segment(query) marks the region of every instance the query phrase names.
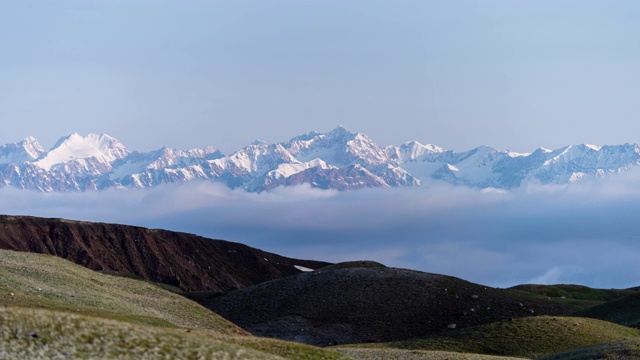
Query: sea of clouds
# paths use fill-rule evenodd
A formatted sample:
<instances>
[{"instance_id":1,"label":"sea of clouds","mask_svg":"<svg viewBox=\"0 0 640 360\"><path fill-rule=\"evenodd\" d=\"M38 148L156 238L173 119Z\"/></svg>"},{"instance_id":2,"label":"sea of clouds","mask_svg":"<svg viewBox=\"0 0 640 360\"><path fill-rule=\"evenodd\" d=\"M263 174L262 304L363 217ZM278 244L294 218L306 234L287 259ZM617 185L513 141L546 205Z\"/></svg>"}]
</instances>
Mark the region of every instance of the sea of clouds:
<instances>
[{"instance_id":1,"label":"sea of clouds","mask_svg":"<svg viewBox=\"0 0 640 360\"><path fill-rule=\"evenodd\" d=\"M640 257L640 171L634 170L624 174L565 185L529 185L516 190L474 189L435 182L413 189L370 189L348 192L320 190L305 186L281 188L259 194L229 189L219 184L202 182L163 186L148 190L111 190L95 192L43 193L7 187L0 189L0 213L118 223L188 232L208 237L239 242L287 256L323 260L334 262L359 259L370 259L392 266L450 275L490 286L505 287L523 283L572 283L603 288L624 288L640 285L640 268L637 264Z\"/></svg>"}]
</instances>

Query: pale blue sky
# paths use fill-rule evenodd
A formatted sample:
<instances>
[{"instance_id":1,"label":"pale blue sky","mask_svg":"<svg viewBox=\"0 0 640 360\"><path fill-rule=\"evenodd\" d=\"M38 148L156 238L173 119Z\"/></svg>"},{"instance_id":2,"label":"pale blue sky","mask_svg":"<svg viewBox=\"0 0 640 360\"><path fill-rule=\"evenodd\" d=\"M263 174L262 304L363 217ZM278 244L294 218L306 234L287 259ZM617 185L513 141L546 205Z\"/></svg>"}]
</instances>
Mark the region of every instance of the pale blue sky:
<instances>
[{"instance_id":1,"label":"pale blue sky","mask_svg":"<svg viewBox=\"0 0 640 360\"><path fill-rule=\"evenodd\" d=\"M130 149L149 150L165 146L185 148L213 145L229 154L259 137L269 142L282 141L308 130L327 131L340 124L352 131L363 132L382 145L398 145L411 139L456 150L466 150L482 144L515 151L530 151L539 146L554 148L573 143L615 144L640 141L640 1L452 1L343 1L258 0L252 1L23 1L5 0L0 3L0 116L3 126L0 143L14 142L33 134L46 148L67 133L105 132L121 140Z\"/></svg>"}]
</instances>

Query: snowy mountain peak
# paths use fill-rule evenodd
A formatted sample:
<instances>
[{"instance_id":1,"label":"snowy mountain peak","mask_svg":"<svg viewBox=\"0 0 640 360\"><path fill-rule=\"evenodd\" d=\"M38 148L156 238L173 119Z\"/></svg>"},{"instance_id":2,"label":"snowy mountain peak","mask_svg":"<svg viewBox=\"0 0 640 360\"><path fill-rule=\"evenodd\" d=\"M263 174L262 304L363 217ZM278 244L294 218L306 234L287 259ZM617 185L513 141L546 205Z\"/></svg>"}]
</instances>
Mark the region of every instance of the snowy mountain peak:
<instances>
[{"instance_id":1,"label":"snowy mountain peak","mask_svg":"<svg viewBox=\"0 0 640 360\"><path fill-rule=\"evenodd\" d=\"M304 141L308 141L322 134L316 131L312 131L297 136L291 139L290 142Z\"/></svg>"},{"instance_id":2,"label":"snowy mountain peak","mask_svg":"<svg viewBox=\"0 0 640 360\"><path fill-rule=\"evenodd\" d=\"M71 134L60 138L56 143L50 150L51 151L61 147L67 146L78 146L74 144L84 144L90 146L102 148L118 142L116 139L106 134L102 134L90 133L86 136L83 136L77 133L73 133Z\"/></svg>"},{"instance_id":3,"label":"snowy mountain peak","mask_svg":"<svg viewBox=\"0 0 640 360\"><path fill-rule=\"evenodd\" d=\"M25 162L32 161L42 156L45 152L43 148L35 138L30 136L17 143L8 144L0 146L0 164L8 164L19 165Z\"/></svg>"},{"instance_id":4,"label":"snowy mountain peak","mask_svg":"<svg viewBox=\"0 0 640 360\"><path fill-rule=\"evenodd\" d=\"M445 152L445 150L435 145L430 144L424 145L417 141L410 141L405 143L398 148L392 147L392 149L397 149L396 153L398 161L403 162L415 161L420 159L424 159L427 156Z\"/></svg>"},{"instance_id":5,"label":"snowy mountain peak","mask_svg":"<svg viewBox=\"0 0 640 360\"><path fill-rule=\"evenodd\" d=\"M56 164L62 164L78 160L93 158L102 163L110 163L116 160L123 158L129 154L128 150L114 138L105 134L100 135L91 133L84 137L76 133L71 134L71 135L61 138L44 157L33 163L49 172Z\"/></svg>"},{"instance_id":6,"label":"snowy mountain peak","mask_svg":"<svg viewBox=\"0 0 640 360\"><path fill-rule=\"evenodd\" d=\"M44 191L90 190L112 188L148 188L168 183L185 182L197 179L222 183L230 187L259 192L277 187L304 184L323 189L352 190L368 187L397 187L428 186L435 181L478 188L513 189L529 183L550 184L563 184L618 174L640 166L640 146L633 144L598 146L587 144L573 145L554 150L540 148L531 153L516 153L483 146L462 152L446 150L434 145L424 145L416 141L407 142L400 146L381 147L364 133L353 133L339 126L326 133L310 132L294 137L289 141L271 144L259 140L226 157L214 147L180 150L165 147L148 153L130 152L114 138L105 134L89 134L85 136L75 133L60 139L47 153L34 138L30 137L19 142L0 146L0 185Z\"/></svg>"},{"instance_id":7,"label":"snowy mountain peak","mask_svg":"<svg viewBox=\"0 0 640 360\"><path fill-rule=\"evenodd\" d=\"M325 135L327 138L334 139L353 138L357 135L355 134L350 132L345 128L341 125L326 133Z\"/></svg>"},{"instance_id":8,"label":"snowy mountain peak","mask_svg":"<svg viewBox=\"0 0 640 360\"><path fill-rule=\"evenodd\" d=\"M258 146L261 145L267 145L267 143L261 139L257 139L250 143L250 145Z\"/></svg>"},{"instance_id":9,"label":"snowy mountain peak","mask_svg":"<svg viewBox=\"0 0 640 360\"><path fill-rule=\"evenodd\" d=\"M353 164L358 164L379 165L388 161L389 159L386 151L376 144L368 137L361 133L352 133L340 126L326 133L311 132L294 138L289 141L282 144L287 150L301 162L306 162L316 158L322 159L332 166L344 167Z\"/></svg>"},{"instance_id":10,"label":"snowy mountain peak","mask_svg":"<svg viewBox=\"0 0 640 360\"><path fill-rule=\"evenodd\" d=\"M30 155L33 159L37 159L39 157L45 152L43 148L37 140L33 136L29 136L17 144L22 147L28 155Z\"/></svg>"},{"instance_id":11,"label":"snowy mountain peak","mask_svg":"<svg viewBox=\"0 0 640 360\"><path fill-rule=\"evenodd\" d=\"M358 159L360 163L372 165L381 165L389 160L385 151L368 137L360 132L354 135L352 140L347 141L346 146L347 152L351 154L353 158Z\"/></svg>"}]
</instances>

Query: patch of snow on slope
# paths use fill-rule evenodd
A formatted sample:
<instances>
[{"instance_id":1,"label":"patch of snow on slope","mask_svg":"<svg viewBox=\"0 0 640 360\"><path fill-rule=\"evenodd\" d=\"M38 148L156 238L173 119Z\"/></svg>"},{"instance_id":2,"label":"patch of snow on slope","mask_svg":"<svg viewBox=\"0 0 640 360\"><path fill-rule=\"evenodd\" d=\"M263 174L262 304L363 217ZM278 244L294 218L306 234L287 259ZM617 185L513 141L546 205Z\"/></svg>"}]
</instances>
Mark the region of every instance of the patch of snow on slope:
<instances>
[{"instance_id":1,"label":"patch of snow on slope","mask_svg":"<svg viewBox=\"0 0 640 360\"><path fill-rule=\"evenodd\" d=\"M303 272L312 272L315 270L313 269L312 269L298 265L294 265L295 268Z\"/></svg>"},{"instance_id":2,"label":"patch of snow on slope","mask_svg":"<svg viewBox=\"0 0 640 360\"><path fill-rule=\"evenodd\" d=\"M300 163L294 163L280 164L276 169L269 172L267 174L268 177L276 179L282 178L286 178L301 172L308 169L317 167L324 169L336 168L329 165L321 159L314 159L308 162Z\"/></svg>"},{"instance_id":3,"label":"patch of snow on slope","mask_svg":"<svg viewBox=\"0 0 640 360\"><path fill-rule=\"evenodd\" d=\"M568 182L575 182L580 180L586 176L587 175L583 172L578 172L571 174L571 175L568 180Z\"/></svg>"},{"instance_id":4,"label":"patch of snow on slope","mask_svg":"<svg viewBox=\"0 0 640 360\"><path fill-rule=\"evenodd\" d=\"M530 153L520 153L511 151L507 151L507 155L513 158L518 157L526 157L532 154Z\"/></svg>"}]
</instances>

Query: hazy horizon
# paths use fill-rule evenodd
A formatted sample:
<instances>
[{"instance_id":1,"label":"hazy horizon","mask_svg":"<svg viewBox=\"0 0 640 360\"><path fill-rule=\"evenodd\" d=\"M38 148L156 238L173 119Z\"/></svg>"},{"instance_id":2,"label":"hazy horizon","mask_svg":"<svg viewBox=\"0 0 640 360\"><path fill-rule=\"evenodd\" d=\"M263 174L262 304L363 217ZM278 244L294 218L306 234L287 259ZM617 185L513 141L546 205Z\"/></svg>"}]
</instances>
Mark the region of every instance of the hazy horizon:
<instances>
[{"instance_id":1,"label":"hazy horizon","mask_svg":"<svg viewBox=\"0 0 640 360\"><path fill-rule=\"evenodd\" d=\"M635 215L640 211L640 192L636 185L640 179L640 172L636 170L617 176L567 185L534 185L511 191L488 191L434 182L420 188L370 189L348 192L312 189L307 185L281 188L258 194L228 189L222 184L203 182L165 185L151 189L55 193L40 193L7 187L0 190L3 201L0 213L62 218L87 221L109 222L179 231L242 243L286 256L335 262L359 259L375 260L387 265L454 276L490 286L505 287L525 283L572 283L601 288L625 288L639 285L640 271L636 265L640 252L640 236Z\"/></svg>"}]
</instances>

